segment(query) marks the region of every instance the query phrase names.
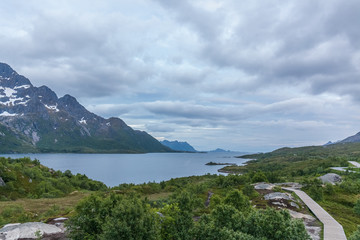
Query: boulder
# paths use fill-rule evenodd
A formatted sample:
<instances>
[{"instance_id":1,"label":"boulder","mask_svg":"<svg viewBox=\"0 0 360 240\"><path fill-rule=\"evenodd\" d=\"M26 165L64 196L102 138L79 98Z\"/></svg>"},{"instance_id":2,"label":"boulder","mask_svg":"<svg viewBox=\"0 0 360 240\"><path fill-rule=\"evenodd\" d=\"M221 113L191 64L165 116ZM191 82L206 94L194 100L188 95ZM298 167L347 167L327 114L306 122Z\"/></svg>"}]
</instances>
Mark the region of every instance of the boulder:
<instances>
[{"instance_id":1,"label":"boulder","mask_svg":"<svg viewBox=\"0 0 360 240\"><path fill-rule=\"evenodd\" d=\"M5 182L3 180L1 176L0 178L0 187L6 186Z\"/></svg>"},{"instance_id":2,"label":"boulder","mask_svg":"<svg viewBox=\"0 0 360 240\"><path fill-rule=\"evenodd\" d=\"M321 176L319 178L324 184L327 183L329 183L335 185L335 183L337 183L341 182L341 176L337 175L339 174L332 173L328 173L328 174Z\"/></svg>"},{"instance_id":3,"label":"boulder","mask_svg":"<svg viewBox=\"0 0 360 240\"><path fill-rule=\"evenodd\" d=\"M60 239L62 238L55 237L61 235L64 232L58 227L53 225L37 222L27 222L29 223L17 224L9 224L0 229L0 240L6 240L29 239L38 239L40 234L40 236L43 236L50 237L49 239ZM50 236L54 236L53 238Z\"/></svg>"}]
</instances>

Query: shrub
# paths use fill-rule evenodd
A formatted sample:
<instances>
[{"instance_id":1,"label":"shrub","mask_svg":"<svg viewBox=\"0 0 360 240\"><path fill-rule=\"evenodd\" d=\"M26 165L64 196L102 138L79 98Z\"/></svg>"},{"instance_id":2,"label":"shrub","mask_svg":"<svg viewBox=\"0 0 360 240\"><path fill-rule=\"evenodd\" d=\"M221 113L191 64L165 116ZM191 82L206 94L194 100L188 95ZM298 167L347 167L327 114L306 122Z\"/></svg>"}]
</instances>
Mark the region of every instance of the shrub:
<instances>
[{"instance_id":1,"label":"shrub","mask_svg":"<svg viewBox=\"0 0 360 240\"><path fill-rule=\"evenodd\" d=\"M359 215L360 217L360 199L358 199L355 204L354 209L355 214Z\"/></svg>"}]
</instances>

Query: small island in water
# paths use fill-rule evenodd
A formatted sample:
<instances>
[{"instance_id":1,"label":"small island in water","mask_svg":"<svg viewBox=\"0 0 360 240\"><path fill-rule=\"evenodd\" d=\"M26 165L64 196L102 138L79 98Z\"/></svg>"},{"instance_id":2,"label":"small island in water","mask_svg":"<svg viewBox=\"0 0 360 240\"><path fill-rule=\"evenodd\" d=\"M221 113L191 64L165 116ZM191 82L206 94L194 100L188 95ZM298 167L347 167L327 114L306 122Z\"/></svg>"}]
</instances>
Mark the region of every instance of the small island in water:
<instances>
[{"instance_id":1,"label":"small island in water","mask_svg":"<svg viewBox=\"0 0 360 240\"><path fill-rule=\"evenodd\" d=\"M211 162L209 162L204 165L227 165L236 166L236 164L234 163L220 163L209 161Z\"/></svg>"}]
</instances>

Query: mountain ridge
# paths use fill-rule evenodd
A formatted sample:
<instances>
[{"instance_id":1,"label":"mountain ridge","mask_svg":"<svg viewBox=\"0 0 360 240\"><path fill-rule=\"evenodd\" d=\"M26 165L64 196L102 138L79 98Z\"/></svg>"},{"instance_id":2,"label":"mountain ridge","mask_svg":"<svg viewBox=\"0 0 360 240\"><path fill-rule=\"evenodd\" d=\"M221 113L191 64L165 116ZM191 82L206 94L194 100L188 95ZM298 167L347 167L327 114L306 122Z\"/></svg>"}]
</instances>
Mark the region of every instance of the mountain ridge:
<instances>
[{"instance_id":1,"label":"mountain ridge","mask_svg":"<svg viewBox=\"0 0 360 240\"><path fill-rule=\"evenodd\" d=\"M173 150L177 151L190 152L197 152L197 150L195 150L195 148L185 141L186 142L181 142L176 140L174 141L163 140L162 142L161 140L161 144L168 147Z\"/></svg>"},{"instance_id":2,"label":"mountain ridge","mask_svg":"<svg viewBox=\"0 0 360 240\"><path fill-rule=\"evenodd\" d=\"M19 74L8 65L4 63L0 63L0 152L4 153L17 152L89 152L124 153L166 152L170 150L146 132L132 129L122 119L113 117L106 119L95 114L89 111L78 102L76 98L67 94L59 98L56 93L46 86L37 87L33 86L29 79Z\"/></svg>"},{"instance_id":3,"label":"mountain ridge","mask_svg":"<svg viewBox=\"0 0 360 240\"><path fill-rule=\"evenodd\" d=\"M351 143L360 142L360 132L358 132L358 133L352 136L350 136L340 141L339 143Z\"/></svg>"}]
</instances>

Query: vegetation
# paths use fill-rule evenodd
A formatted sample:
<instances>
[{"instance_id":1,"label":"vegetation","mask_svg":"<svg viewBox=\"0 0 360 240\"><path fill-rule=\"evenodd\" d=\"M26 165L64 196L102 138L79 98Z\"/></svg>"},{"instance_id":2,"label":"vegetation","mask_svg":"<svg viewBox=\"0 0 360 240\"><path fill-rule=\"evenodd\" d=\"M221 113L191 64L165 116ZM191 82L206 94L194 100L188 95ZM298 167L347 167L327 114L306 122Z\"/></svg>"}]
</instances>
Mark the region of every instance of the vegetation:
<instances>
[{"instance_id":1,"label":"vegetation","mask_svg":"<svg viewBox=\"0 0 360 240\"><path fill-rule=\"evenodd\" d=\"M212 162L212 161L205 164L206 165L237 165L234 163L222 163Z\"/></svg>"},{"instance_id":2,"label":"vegetation","mask_svg":"<svg viewBox=\"0 0 360 240\"><path fill-rule=\"evenodd\" d=\"M251 159L246 166L228 166L223 168L224 170L239 173L247 173L252 176L253 181L263 180L271 182L285 182L290 181L299 182L305 185L303 189L339 222L344 228L346 234L349 238L357 229L360 224L360 219L358 214L360 211L360 175L358 168L354 173L350 171L342 172L331 169L331 167L350 167L348 161L360 161L360 143L348 143L346 144L338 144L327 146L318 146L295 148L283 148L269 153L265 153L243 156L241 157ZM340 184L334 185L327 184L323 185L318 179L318 177L331 172L339 174L343 180ZM348 170L354 170L352 167Z\"/></svg>"},{"instance_id":3,"label":"vegetation","mask_svg":"<svg viewBox=\"0 0 360 240\"><path fill-rule=\"evenodd\" d=\"M18 222L39 221L45 221L50 218L53 218L61 216L70 216L74 208L82 198L88 196L92 193L88 191L76 191L66 196L59 198L50 198L30 199L26 198L20 199L13 201L0 201L0 227L5 224L10 223Z\"/></svg>"},{"instance_id":4,"label":"vegetation","mask_svg":"<svg viewBox=\"0 0 360 240\"><path fill-rule=\"evenodd\" d=\"M256 195L249 185L252 181L252 175L232 175L226 176L208 175L174 179L158 183L151 182L139 185L125 184L109 189L104 185L80 175L73 175L70 171L58 172L41 165L37 160L33 161L27 158L19 159L1 158L1 174L7 186L1 188L1 195L3 199L0 203L0 225L12 222L42 221L59 216L69 216L68 226L72 239L215 239L270 239L308 239L302 223L291 219L288 213L284 211L279 212L271 209L263 210L257 210L251 207L249 199ZM209 191L215 192L208 208L204 204ZM64 188L59 182L66 182L68 186ZM9 200L19 198L13 202ZM258 225L254 226L255 221Z\"/></svg>"},{"instance_id":5,"label":"vegetation","mask_svg":"<svg viewBox=\"0 0 360 240\"><path fill-rule=\"evenodd\" d=\"M0 198L1 201L10 200L14 200L20 198L49 198L62 197L76 190L88 190L95 191L107 189L106 185L98 181L91 180L85 175L80 174L74 175L68 170L64 172L54 170L44 166L37 160L32 160L29 158L11 159L2 157L0 160L0 174L6 185L1 187Z\"/></svg>"},{"instance_id":6,"label":"vegetation","mask_svg":"<svg viewBox=\"0 0 360 240\"><path fill-rule=\"evenodd\" d=\"M300 239L309 239L302 222L291 218L287 211L278 211L273 209L259 210L253 209L250 205L249 199L240 191L232 188L226 189L219 188L219 185L235 178L243 179L243 176L235 176L223 177L223 181L218 181L218 177L214 176L202 177L202 181L195 183L192 178L184 187L177 188L168 199L158 202L150 201L146 198L142 198L140 194L121 194L113 192L105 195L93 195L83 200L76 208L76 212L68 224L73 239L176 239L180 240L195 239L240 239L250 240L261 239ZM207 186L218 192L217 197L212 199L210 208L205 208L202 197ZM174 179L165 183L166 187L176 187L177 183L187 179ZM233 181L228 182L236 188ZM194 218L199 220L194 222Z\"/></svg>"},{"instance_id":7,"label":"vegetation","mask_svg":"<svg viewBox=\"0 0 360 240\"><path fill-rule=\"evenodd\" d=\"M253 159L245 166L228 166L224 169L243 175L231 174L227 176L207 175L173 179L159 183L151 182L139 185L129 184L121 184L109 190L104 184L89 179L83 175L74 175L69 171L62 172L53 170L41 165L37 160L0 158L0 175L7 185L0 188L0 225L10 222L20 222L38 219L42 220L61 215L71 216L68 225L73 239L222 239L308 239L303 223L292 219L287 211L268 208L266 203L258 204L261 197L251 184L257 182L281 182L294 181L302 183L305 191L332 215L342 225L349 239L358 239L360 220L360 173L335 171L342 176L343 181L338 185L322 184L317 178L329 172L336 172L330 167L339 166L348 166L348 160L357 161L360 157L360 144L341 144L337 146L322 147L290 148L280 149L271 153L244 156ZM44 200L55 201L47 204L43 211L39 211ZM209 206L204 204L208 198L210 191L212 195ZM264 209L256 209L250 206L255 204ZM22 198L12 203L8 200Z\"/></svg>"}]
</instances>

